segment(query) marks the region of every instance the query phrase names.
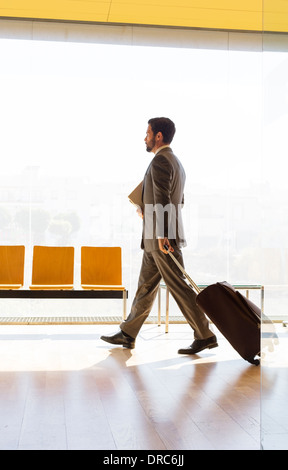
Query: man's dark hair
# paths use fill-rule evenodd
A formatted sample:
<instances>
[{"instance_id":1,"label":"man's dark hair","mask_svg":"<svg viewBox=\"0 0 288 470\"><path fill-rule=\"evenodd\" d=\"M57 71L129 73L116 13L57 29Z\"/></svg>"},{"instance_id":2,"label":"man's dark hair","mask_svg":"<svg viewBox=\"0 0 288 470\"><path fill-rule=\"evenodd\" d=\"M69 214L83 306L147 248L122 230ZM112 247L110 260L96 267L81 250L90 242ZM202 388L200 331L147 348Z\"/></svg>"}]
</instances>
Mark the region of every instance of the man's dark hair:
<instances>
[{"instance_id":1,"label":"man's dark hair","mask_svg":"<svg viewBox=\"0 0 288 470\"><path fill-rule=\"evenodd\" d=\"M148 123L151 127L154 135L155 135L159 132L161 132L163 136L163 141L165 144L169 144L172 142L174 135L176 131L175 124L168 118L163 117L159 117L157 118L153 118L148 121Z\"/></svg>"}]
</instances>

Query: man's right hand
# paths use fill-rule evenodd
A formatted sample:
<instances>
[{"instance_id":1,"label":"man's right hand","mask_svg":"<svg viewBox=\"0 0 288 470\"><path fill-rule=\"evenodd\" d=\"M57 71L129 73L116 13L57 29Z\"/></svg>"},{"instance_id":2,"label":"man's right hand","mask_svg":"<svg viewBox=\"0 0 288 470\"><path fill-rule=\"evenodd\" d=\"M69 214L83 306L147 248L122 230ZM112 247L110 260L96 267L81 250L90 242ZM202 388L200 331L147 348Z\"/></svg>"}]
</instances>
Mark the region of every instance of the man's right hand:
<instances>
[{"instance_id":1,"label":"man's right hand","mask_svg":"<svg viewBox=\"0 0 288 470\"><path fill-rule=\"evenodd\" d=\"M168 238L159 238L158 240L158 244L160 251L161 251L166 254L168 254L169 250L170 252L174 252L174 250L169 241ZM166 246L168 248L168 252L166 248Z\"/></svg>"}]
</instances>

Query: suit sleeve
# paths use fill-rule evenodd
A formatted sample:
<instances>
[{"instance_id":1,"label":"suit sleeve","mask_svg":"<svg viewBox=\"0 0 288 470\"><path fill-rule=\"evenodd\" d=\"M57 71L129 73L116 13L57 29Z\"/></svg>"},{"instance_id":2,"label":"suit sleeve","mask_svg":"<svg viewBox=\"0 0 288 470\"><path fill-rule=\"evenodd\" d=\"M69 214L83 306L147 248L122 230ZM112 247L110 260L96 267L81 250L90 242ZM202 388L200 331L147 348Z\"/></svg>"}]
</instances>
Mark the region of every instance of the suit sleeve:
<instances>
[{"instance_id":1,"label":"suit sleeve","mask_svg":"<svg viewBox=\"0 0 288 470\"><path fill-rule=\"evenodd\" d=\"M173 168L169 162L168 159L158 154L154 159L152 165L151 172L153 188L154 206L154 211L156 219L156 238L161 238L168 237L169 218L171 218L171 188L173 172Z\"/></svg>"},{"instance_id":2,"label":"suit sleeve","mask_svg":"<svg viewBox=\"0 0 288 470\"><path fill-rule=\"evenodd\" d=\"M164 207L171 202L170 195L171 195L171 191L172 173L173 169L168 160L164 156L159 155L154 158L151 168L151 173L152 179L154 200L154 204L160 204L164 206Z\"/></svg>"}]
</instances>

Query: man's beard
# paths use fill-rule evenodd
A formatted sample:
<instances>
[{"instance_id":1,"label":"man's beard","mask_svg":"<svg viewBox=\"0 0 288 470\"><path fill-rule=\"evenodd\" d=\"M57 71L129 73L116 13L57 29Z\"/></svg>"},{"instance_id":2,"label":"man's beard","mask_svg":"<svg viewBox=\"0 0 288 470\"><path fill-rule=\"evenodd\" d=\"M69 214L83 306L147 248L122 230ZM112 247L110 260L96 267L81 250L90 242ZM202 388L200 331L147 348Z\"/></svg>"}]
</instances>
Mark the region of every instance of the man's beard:
<instances>
[{"instance_id":1,"label":"man's beard","mask_svg":"<svg viewBox=\"0 0 288 470\"><path fill-rule=\"evenodd\" d=\"M155 136L150 143L148 147L147 142L146 145L146 150L147 152L151 152L155 145Z\"/></svg>"}]
</instances>

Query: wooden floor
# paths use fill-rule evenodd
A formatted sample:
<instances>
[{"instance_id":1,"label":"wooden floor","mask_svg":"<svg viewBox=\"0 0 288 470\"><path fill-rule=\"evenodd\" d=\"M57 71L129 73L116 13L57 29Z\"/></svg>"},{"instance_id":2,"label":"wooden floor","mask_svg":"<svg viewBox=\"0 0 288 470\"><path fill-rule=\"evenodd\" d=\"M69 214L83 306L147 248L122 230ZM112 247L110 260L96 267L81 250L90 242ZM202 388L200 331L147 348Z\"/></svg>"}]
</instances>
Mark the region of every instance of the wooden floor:
<instances>
[{"instance_id":1,"label":"wooden floor","mask_svg":"<svg viewBox=\"0 0 288 470\"><path fill-rule=\"evenodd\" d=\"M99 339L101 334L111 334L117 331L117 325L87 325L1 326L0 333L0 450L74 450L78 449L127 450L235 450L260 449L260 367L253 366L241 359L224 338L218 335L219 348L203 352L196 356L182 356L177 354L178 348L189 345L192 340L190 328L186 325L170 325L169 333L165 335L164 326L146 324L136 341L136 349L130 350L111 346Z\"/></svg>"}]
</instances>

